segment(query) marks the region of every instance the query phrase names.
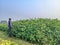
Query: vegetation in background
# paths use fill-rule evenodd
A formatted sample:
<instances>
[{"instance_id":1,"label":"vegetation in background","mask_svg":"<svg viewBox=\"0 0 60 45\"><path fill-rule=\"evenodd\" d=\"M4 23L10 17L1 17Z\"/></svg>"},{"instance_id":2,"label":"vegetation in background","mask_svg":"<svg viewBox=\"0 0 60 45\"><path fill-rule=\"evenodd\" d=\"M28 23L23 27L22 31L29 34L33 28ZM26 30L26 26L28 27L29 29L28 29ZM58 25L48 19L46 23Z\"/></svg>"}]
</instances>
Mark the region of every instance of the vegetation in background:
<instances>
[{"instance_id":1,"label":"vegetation in background","mask_svg":"<svg viewBox=\"0 0 60 45\"><path fill-rule=\"evenodd\" d=\"M26 20L22 20L13 22L13 24L12 35L17 38L22 39L28 41L32 43L38 43L40 45L60 45L60 21L56 19L44 19L40 18L38 19L34 19ZM7 29L8 25L6 24L0 24L0 30L2 31L6 31L7 33L8 27Z\"/></svg>"}]
</instances>

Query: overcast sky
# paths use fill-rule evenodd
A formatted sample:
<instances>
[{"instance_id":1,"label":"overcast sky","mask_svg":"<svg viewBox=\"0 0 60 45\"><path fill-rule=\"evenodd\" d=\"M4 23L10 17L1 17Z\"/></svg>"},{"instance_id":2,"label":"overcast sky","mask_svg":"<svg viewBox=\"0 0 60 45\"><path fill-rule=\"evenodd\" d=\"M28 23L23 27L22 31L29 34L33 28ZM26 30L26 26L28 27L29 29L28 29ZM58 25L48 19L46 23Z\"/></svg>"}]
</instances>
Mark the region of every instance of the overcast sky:
<instances>
[{"instance_id":1,"label":"overcast sky","mask_svg":"<svg viewBox=\"0 0 60 45\"><path fill-rule=\"evenodd\" d=\"M0 0L0 20L8 20L8 18L12 18L12 20L17 20L31 18L36 18L34 17L39 18L37 17L42 18L56 18L60 19L60 0Z\"/></svg>"}]
</instances>

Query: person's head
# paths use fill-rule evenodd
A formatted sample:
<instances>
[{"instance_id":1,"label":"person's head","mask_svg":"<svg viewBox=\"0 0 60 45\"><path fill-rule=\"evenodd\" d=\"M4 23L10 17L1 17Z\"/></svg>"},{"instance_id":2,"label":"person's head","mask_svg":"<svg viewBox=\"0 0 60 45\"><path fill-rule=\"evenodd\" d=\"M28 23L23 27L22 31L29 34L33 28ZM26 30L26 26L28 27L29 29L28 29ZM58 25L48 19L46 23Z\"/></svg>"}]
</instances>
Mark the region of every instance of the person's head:
<instances>
[{"instance_id":1,"label":"person's head","mask_svg":"<svg viewBox=\"0 0 60 45\"><path fill-rule=\"evenodd\" d=\"M8 19L11 20L11 18Z\"/></svg>"}]
</instances>

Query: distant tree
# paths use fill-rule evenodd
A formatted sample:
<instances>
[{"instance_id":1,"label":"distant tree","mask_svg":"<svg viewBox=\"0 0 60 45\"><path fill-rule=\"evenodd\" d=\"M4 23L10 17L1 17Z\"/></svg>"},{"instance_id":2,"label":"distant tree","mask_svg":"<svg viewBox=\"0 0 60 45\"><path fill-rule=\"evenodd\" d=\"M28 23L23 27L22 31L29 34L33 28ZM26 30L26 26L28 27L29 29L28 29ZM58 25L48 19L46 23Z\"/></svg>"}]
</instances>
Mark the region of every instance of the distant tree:
<instances>
[{"instance_id":1,"label":"distant tree","mask_svg":"<svg viewBox=\"0 0 60 45\"><path fill-rule=\"evenodd\" d=\"M0 23L5 24L8 22L4 20L3 19Z\"/></svg>"}]
</instances>

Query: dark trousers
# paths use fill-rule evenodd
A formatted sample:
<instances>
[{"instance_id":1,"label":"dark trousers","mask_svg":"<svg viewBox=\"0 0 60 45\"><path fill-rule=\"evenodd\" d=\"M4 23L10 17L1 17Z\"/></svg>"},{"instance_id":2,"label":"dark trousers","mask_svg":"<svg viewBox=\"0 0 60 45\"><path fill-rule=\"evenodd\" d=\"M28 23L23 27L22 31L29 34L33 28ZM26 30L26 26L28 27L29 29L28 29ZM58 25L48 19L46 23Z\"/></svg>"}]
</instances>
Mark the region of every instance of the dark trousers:
<instances>
[{"instance_id":1,"label":"dark trousers","mask_svg":"<svg viewBox=\"0 0 60 45\"><path fill-rule=\"evenodd\" d=\"M8 29L8 33L9 37L13 36L11 35L12 31L11 33L11 28Z\"/></svg>"}]
</instances>

